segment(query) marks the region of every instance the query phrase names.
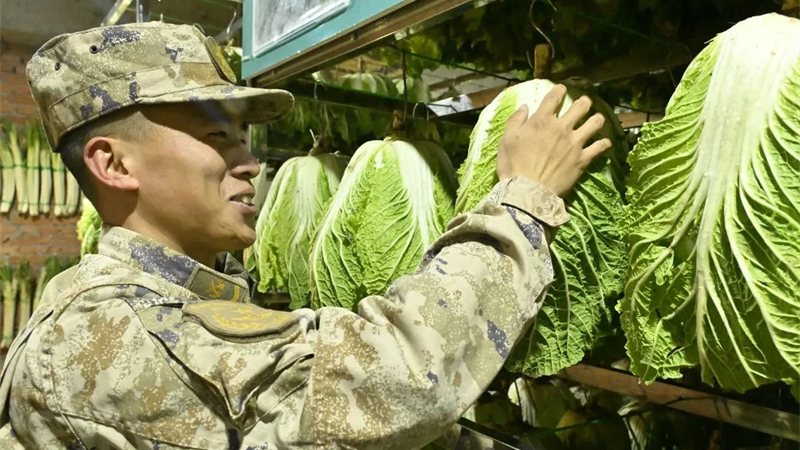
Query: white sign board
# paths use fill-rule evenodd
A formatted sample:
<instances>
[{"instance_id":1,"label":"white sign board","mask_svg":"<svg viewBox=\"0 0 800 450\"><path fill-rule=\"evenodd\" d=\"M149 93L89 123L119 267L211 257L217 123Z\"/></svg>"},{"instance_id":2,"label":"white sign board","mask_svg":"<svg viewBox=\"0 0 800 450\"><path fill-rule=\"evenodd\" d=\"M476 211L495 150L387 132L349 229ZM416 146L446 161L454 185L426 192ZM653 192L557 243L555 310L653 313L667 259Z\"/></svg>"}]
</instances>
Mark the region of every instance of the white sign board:
<instances>
[{"instance_id":1,"label":"white sign board","mask_svg":"<svg viewBox=\"0 0 800 450\"><path fill-rule=\"evenodd\" d=\"M353 0L254 0L253 4L252 45L253 54L257 55L286 41L309 28L321 23L349 7Z\"/></svg>"}]
</instances>

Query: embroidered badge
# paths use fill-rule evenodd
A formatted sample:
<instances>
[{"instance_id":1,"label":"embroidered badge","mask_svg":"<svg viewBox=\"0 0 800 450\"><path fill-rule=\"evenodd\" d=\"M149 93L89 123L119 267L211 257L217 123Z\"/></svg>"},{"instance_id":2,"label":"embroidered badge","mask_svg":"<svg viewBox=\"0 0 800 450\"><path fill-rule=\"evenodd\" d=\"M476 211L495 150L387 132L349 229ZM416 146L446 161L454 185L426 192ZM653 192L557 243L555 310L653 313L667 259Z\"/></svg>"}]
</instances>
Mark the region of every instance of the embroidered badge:
<instances>
[{"instance_id":1,"label":"embroidered badge","mask_svg":"<svg viewBox=\"0 0 800 450\"><path fill-rule=\"evenodd\" d=\"M205 42L205 45L212 61L220 75L222 77L231 83L236 85L237 78L234 72L228 63L221 49L213 37L208 37Z\"/></svg>"},{"instance_id":2,"label":"embroidered badge","mask_svg":"<svg viewBox=\"0 0 800 450\"><path fill-rule=\"evenodd\" d=\"M184 304L182 309L185 314L194 318L199 321L201 325L213 333L222 336L245 338L254 337L282 331L297 321L297 316L287 312L264 309L249 303L237 303L228 301L208 300L207 301L191 302Z\"/></svg>"}]
</instances>

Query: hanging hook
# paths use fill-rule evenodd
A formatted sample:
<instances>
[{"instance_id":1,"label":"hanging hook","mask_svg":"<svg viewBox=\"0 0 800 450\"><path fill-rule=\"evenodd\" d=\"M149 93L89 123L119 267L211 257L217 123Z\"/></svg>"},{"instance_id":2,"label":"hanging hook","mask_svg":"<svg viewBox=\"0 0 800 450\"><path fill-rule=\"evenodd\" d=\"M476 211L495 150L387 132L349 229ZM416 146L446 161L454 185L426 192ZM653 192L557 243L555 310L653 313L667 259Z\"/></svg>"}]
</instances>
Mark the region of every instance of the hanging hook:
<instances>
[{"instance_id":1,"label":"hanging hook","mask_svg":"<svg viewBox=\"0 0 800 450\"><path fill-rule=\"evenodd\" d=\"M231 29L238 16L238 8L236 8L230 21L227 26L226 31L226 35L229 40L231 36Z\"/></svg>"},{"instance_id":2,"label":"hanging hook","mask_svg":"<svg viewBox=\"0 0 800 450\"><path fill-rule=\"evenodd\" d=\"M324 110L322 105L317 94L318 86L322 85L323 88L327 90L327 88L323 82L319 81L315 81L313 91L313 106L318 119L322 128L322 135L329 133L330 124L327 115L327 110ZM313 131L312 136L313 138Z\"/></svg>"},{"instance_id":3,"label":"hanging hook","mask_svg":"<svg viewBox=\"0 0 800 450\"><path fill-rule=\"evenodd\" d=\"M403 86L403 99L404 103L403 112L403 122L405 123L407 117L408 95L407 82L406 78L407 74L406 59L406 54L405 50L401 50L401 63Z\"/></svg>"},{"instance_id":4,"label":"hanging hook","mask_svg":"<svg viewBox=\"0 0 800 450\"><path fill-rule=\"evenodd\" d=\"M319 102L317 91L318 86L322 86L325 90L327 90L327 86L322 81L316 80L315 81L313 92L313 99L315 103Z\"/></svg>"},{"instance_id":5,"label":"hanging hook","mask_svg":"<svg viewBox=\"0 0 800 450\"><path fill-rule=\"evenodd\" d=\"M426 121L430 122L430 109L428 106L427 102L416 102L412 110L412 119L415 119L415 114L417 106L421 104L425 106L426 112Z\"/></svg>"},{"instance_id":6,"label":"hanging hook","mask_svg":"<svg viewBox=\"0 0 800 450\"><path fill-rule=\"evenodd\" d=\"M555 58L555 47L551 39L535 21L533 15L533 11L537 0L531 0L528 15L529 21L536 31L544 37L548 44L550 49L550 53L547 59L552 62ZM526 57L529 67L535 71L536 71L536 66L531 57L529 49L526 53ZM548 2L555 12L556 10L555 5L548 1Z\"/></svg>"}]
</instances>

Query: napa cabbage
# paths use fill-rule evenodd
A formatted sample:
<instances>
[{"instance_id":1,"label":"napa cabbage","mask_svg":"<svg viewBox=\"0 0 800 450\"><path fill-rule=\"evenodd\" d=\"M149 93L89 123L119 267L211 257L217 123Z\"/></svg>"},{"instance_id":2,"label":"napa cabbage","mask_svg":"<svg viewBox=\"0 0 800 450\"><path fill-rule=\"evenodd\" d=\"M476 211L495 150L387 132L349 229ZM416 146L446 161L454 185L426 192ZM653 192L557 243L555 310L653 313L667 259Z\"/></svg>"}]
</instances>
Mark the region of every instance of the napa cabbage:
<instances>
[{"instance_id":1,"label":"napa cabbage","mask_svg":"<svg viewBox=\"0 0 800 450\"><path fill-rule=\"evenodd\" d=\"M408 91L407 99L409 102L416 103L420 102L427 103L431 101L430 89L421 78L406 77L405 80L401 77L394 81L398 94L401 98L405 98L405 92Z\"/></svg>"},{"instance_id":2,"label":"napa cabbage","mask_svg":"<svg viewBox=\"0 0 800 450\"><path fill-rule=\"evenodd\" d=\"M289 293L291 300L290 308L295 309L307 306L310 301L311 291L308 259L316 230L325 211L326 205L336 191L347 163L347 158L334 154L318 154L313 150L309 155L291 158L284 163L276 173L256 222L256 241L252 248L251 263L257 267L257 289L261 292L278 292Z\"/></svg>"},{"instance_id":3,"label":"napa cabbage","mask_svg":"<svg viewBox=\"0 0 800 450\"><path fill-rule=\"evenodd\" d=\"M622 290L625 255L625 249L618 223L623 214L624 164L628 146L617 117L609 106L588 89L570 85L559 115L563 115L580 95L587 94L593 98L593 109L606 115L606 124L598 135L612 139L613 147L608 156L600 158L592 164L565 201L571 221L560 228L551 248L555 278L549 289L534 326L515 348L507 364L508 369L536 377L553 374L580 361L587 350L593 348L611 329L613 308ZM456 213L466 212L475 207L498 181L496 170L497 152L508 118L525 103L531 116L554 84L546 80L532 80L506 89L482 112L472 133L467 158L459 169L459 184Z\"/></svg>"},{"instance_id":4,"label":"napa cabbage","mask_svg":"<svg viewBox=\"0 0 800 450\"><path fill-rule=\"evenodd\" d=\"M311 254L311 273L313 289L312 307L333 306L355 309L359 300L369 295L383 295L391 283L401 276L413 272L419 264L425 251L444 231L448 221L452 218L456 189L455 172L449 159L441 147L426 141L409 141L390 137L383 140L369 141L358 148L351 160L321 224Z\"/></svg>"},{"instance_id":5,"label":"napa cabbage","mask_svg":"<svg viewBox=\"0 0 800 450\"><path fill-rule=\"evenodd\" d=\"M370 73L360 72L358 73L348 74L342 77L341 84L345 88L353 90L362 91L382 96L395 98L399 96L397 87L389 78L382 74L378 73Z\"/></svg>"},{"instance_id":6,"label":"napa cabbage","mask_svg":"<svg viewBox=\"0 0 800 450\"><path fill-rule=\"evenodd\" d=\"M703 381L740 392L780 380L796 384L800 377L800 170L800 20L769 13L741 21L713 39L690 64L667 107L665 119L643 126L641 139L630 155L629 204L625 222L630 249L625 297L619 306L632 372L648 383L660 378L679 378L683 368L700 365Z\"/></svg>"}]
</instances>

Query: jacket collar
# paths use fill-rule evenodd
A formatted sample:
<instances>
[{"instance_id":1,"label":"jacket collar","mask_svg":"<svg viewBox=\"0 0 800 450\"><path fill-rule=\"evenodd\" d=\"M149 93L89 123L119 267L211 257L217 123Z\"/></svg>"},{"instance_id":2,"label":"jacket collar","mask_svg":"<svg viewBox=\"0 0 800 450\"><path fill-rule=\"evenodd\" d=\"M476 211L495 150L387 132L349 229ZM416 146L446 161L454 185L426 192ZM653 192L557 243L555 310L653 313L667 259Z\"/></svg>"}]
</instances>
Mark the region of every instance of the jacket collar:
<instances>
[{"instance_id":1,"label":"jacket collar","mask_svg":"<svg viewBox=\"0 0 800 450\"><path fill-rule=\"evenodd\" d=\"M187 289L204 299L222 300L249 303L254 292L255 284L245 268L228 253L218 255L214 269L208 267L151 239L132 231L119 227L104 227L102 236L99 243L98 253L135 267L154 276Z\"/></svg>"}]
</instances>

